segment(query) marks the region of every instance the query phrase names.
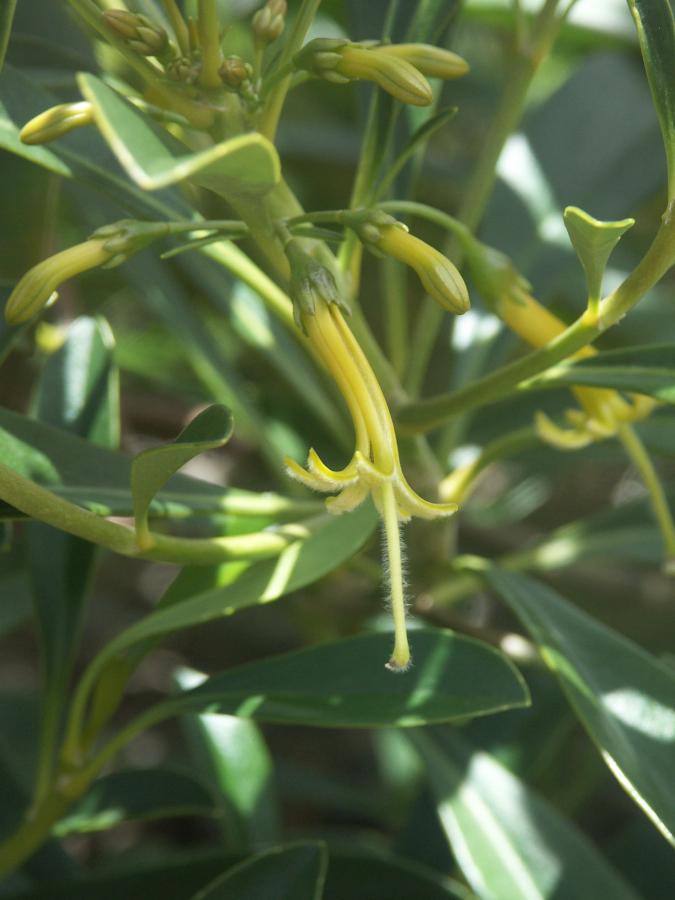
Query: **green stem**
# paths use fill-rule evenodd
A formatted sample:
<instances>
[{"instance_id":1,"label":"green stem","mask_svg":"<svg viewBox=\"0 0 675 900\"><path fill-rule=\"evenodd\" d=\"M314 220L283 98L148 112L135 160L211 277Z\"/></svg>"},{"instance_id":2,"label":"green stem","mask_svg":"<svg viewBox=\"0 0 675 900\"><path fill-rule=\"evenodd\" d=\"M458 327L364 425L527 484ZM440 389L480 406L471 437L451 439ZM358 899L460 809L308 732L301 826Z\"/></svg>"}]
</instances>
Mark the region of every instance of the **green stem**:
<instances>
[{"instance_id":1,"label":"green stem","mask_svg":"<svg viewBox=\"0 0 675 900\"><path fill-rule=\"evenodd\" d=\"M220 44L220 28L216 0L198 0L198 25L201 48L202 65L199 78L202 85L207 88L213 89L223 86L218 72L222 59Z\"/></svg>"},{"instance_id":2,"label":"green stem","mask_svg":"<svg viewBox=\"0 0 675 900\"><path fill-rule=\"evenodd\" d=\"M4 62L11 34L13 21L16 9L17 0L6 0L4 9L2 15L2 21L0 24L0 71L5 63Z\"/></svg>"},{"instance_id":3,"label":"green stem","mask_svg":"<svg viewBox=\"0 0 675 900\"><path fill-rule=\"evenodd\" d=\"M168 17L181 52L185 57L189 57L190 53L190 41L188 29L185 21L176 3L176 0L163 0L163 4Z\"/></svg>"},{"instance_id":4,"label":"green stem","mask_svg":"<svg viewBox=\"0 0 675 900\"><path fill-rule=\"evenodd\" d=\"M294 56L301 48L306 35L317 12L322 0L302 0L302 4L297 14L289 36L284 45L279 59L278 68L280 69L288 65ZM267 100L259 121L259 131L270 140L274 141L281 113L292 79L292 73L284 77L272 90Z\"/></svg>"},{"instance_id":5,"label":"green stem","mask_svg":"<svg viewBox=\"0 0 675 900\"><path fill-rule=\"evenodd\" d=\"M550 50L564 17L556 17L555 13L560 0L546 0L537 16L525 41L520 41L514 49L514 54L499 104L481 146L481 151L468 183L467 189L457 215L458 219L474 232L483 215L495 183L497 163L507 139L516 128L522 116L528 91L539 66ZM422 383L443 319L443 310L428 296L424 303L418 326L411 339L411 345L416 348L411 361L415 365L405 382L409 390ZM461 255L452 242L445 251L457 264L461 265Z\"/></svg>"},{"instance_id":6,"label":"green stem","mask_svg":"<svg viewBox=\"0 0 675 900\"><path fill-rule=\"evenodd\" d=\"M666 567L675 565L675 524L661 482L645 447L632 426L623 423L618 429L617 434L629 457L637 469L648 492L651 506L657 523L663 538L666 555Z\"/></svg>"},{"instance_id":7,"label":"green stem","mask_svg":"<svg viewBox=\"0 0 675 900\"><path fill-rule=\"evenodd\" d=\"M426 432L441 424L454 415L469 409L488 405L513 393L521 382L537 375L591 343L601 334L620 321L625 315L663 276L675 262L675 203L667 211L653 241L643 258L621 285L600 303L598 318L583 315L556 338L545 346L457 391L430 398L401 407L398 412L398 420L404 433Z\"/></svg>"}]
</instances>

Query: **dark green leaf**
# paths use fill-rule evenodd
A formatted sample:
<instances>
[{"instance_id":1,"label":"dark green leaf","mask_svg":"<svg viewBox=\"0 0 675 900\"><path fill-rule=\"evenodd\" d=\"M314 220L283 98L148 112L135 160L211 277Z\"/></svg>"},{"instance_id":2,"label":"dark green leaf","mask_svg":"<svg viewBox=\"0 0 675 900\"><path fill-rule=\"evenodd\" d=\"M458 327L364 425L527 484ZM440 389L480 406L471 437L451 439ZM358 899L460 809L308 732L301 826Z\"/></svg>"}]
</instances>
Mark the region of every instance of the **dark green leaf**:
<instances>
[{"instance_id":1,"label":"dark green leaf","mask_svg":"<svg viewBox=\"0 0 675 900\"><path fill-rule=\"evenodd\" d=\"M488 573L490 583L521 619L539 646L545 662L557 676L575 711L599 749L606 763L619 782L668 840L675 843L675 782L672 776L675 753L675 671L658 661L637 645L602 625L568 603L551 589L529 578L491 568Z\"/></svg>"},{"instance_id":2,"label":"dark green leaf","mask_svg":"<svg viewBox=\"0 0 675 900\"><path fill-rule=\"evenodd\" d=\"M36 482L47 486L56 493L100 515L131 515L133 506L130 487L131 473L131 459L120 453L99 447L65 432L37 422L5 409L0 409L0 458L4 464ZM200 513L217 512L234 516L269 516L275 520L316 510L316 503L296 503L280 496L219 487L188 476L175 475L153 500L150 507L150 515L184 517ZM17 516L16 511L0 506L0 515Z\"/></svg>"},{"instance_id":3,"label":"dark green leaf","mask_svg":"<svg viewBox=\"0 0 675 900\"><path fill-rule=\"evenodd\" d=\"M663 136L668 168L669 197L671 201L675 196L675 24L670 0L628 0L637 31L645 67Z\"/></svg>"},{"instance_id":4,"label":"dark green leaf","mask_svg":"<svg viewBox=\"0 0 675 900\"><path fill-rule=\"evenodd\" d=\"M192 900L272 900L321 900L326 876L327 853L324 845L319 843L307 843L282 846L267 850L239 864L193 896Z\"/></svg>"},{"instance_id":5,"label":"dark green leaf","mask_svg":"<svg viewBox=\"0 0 675 900\"><path fill-rule=\"evenodd\" d=\"M668 403L675 403L675 344L653 344L618 350L606 351L590 357L552 367L541 376L522 385L528 387L555 387L563 385L582 385L611 388L622 391L645 394Z\"/></svg>"},{"instance_id":6,"label":"dark green leaf","mask_svg":"<svg viewBox=\"0 0 675 900\"><path fill-rule=\"evenodd\" d=\"M205 713L184 717L188 740L199 771L213 785L221 815L221 821L226 846L233 851L249 851L254 847L278 840L278 814L274 785L274 766L263 737L257 725L250 720L215 714ZM180 670L176 678L178 685L185 690L202 682L207 677L190 670Z\"/></svg>"},{"instance_id":7,"label":"dark green leaf","mask_svg":"<svg viewBox=\"0 0 675 900\"><path fill-rule=\"evenodd\" d=\"M193 152L152 121L124 98L93 75L81 74L78 78L78 84L85 98L91 102L98 127L122 166L132 180L145 190L155 190L190 178L200 185L224 193L259 193L269 191L280 179L280 166L276 149L267 139L257 132L243 134L198 152Z\"/></svg>"},{"instance_id":8,"label":"dark green leaf","mask_svg":"<svg viewBox=\"0 0 675 900\"><path fill-rule=\"evenodd\" d=\"M128 821L166 818L184 816L202 816L211 817L217 815L216 804L210 792L192 776L168 769L154 768L118 772L105 776L95 783L84 796L51 831L56 837L63 837L72 833L85 833L106 830Z\"/></svg>"},{"instance_id":9,"label":"dark green leaf","mask_svg":"<svg viewBox=\"0 0 675 900\"><path fill-rule=\"evenodd\" d=\"M614 900L638 900L637 895L604 860L585 837L542 798L488 754L478 750L450 729L413 731L409 738L419 752L438 804L438 813L456 858L472 888L485 900L579 900L583 898L610 897Z\"/></svg>"},{"instance_id":10,"label":"dark green leaf","mask_svg":"<svg viewBox=\"0 0 675 900\"><path fill-rule=\"evenodd\" d=\"M211 677L198 687L168 700L163 705L167 715L189 710L225 713L267 721L329 727L375 727L395 725L405 727L462 719L526 705L530 697L522 678L506 657L486 644L445 630L418 629L411 632L414 667L405 674L393 675L384 666L390 654L392 638L389 634L369 634L328 644L321 644L303 650L239 667Z\"/></svg>"},{"instance_id":11,"label":"dark green leaf","mask_svg":"<svg viewBox=\"0 0 675 900\"><path fill-rule=\"evenodd\" d=\"M200 413L184 428L173 443L144 451L135 457L131 466L131 487L137 536L139 544L143 545L148 537L148 512L155 496L181 467L196 456L209 450L220 448L230 439L233 427L232 417L228 409L221 405L213 405Z\"/></svg>"},{"instance_id":12,"label":"dark green leaf","mask_svg":"<svg viewBox=\"0 0 675 900\"><path fill-rule=\"evenodd\" d=\"M16 10L17 0L5 0L0 11L0 70L2 69L11 34L14 15Z\"/></svg>"}]
</instances>

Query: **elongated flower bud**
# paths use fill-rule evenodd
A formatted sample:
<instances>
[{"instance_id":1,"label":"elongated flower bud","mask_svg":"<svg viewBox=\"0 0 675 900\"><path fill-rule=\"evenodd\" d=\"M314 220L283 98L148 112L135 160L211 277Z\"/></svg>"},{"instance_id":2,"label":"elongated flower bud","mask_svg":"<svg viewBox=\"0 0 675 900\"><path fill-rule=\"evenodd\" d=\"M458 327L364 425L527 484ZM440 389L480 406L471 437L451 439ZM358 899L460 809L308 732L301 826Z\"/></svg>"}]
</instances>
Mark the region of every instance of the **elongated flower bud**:
<instances>
[{"instance_id":1,"label":"elongated flower bud","mask_svg":"<svg viewBox=\"0 0 675 900\"><path fill-rule=\"evenodd\" d=\"M447 311L460 315L470 309L470 301L466 285L461 275L452 262L443 254L425 242L411 234L401 224L397 223L378 227L379 239L374 243L377 250L410 266L415 270L426 292Z\"/></svg>"},{"instance_id":2,"label":"elongated flower bud","mask_svg":"<svg viewBox=\"0 0 675 900\"><path fill-rule=\"evenodd\" d=\"M67 249L41 262L32 268L21 278L9 298L5 310L5 318L11 324L19 324L29 320L52 301L59 286L73 276L109 262L112 254L105 247L106 241L102 239L93 239Z\"/></svg>"},{"instance_id":3,"label":"elongated flower bud","mask_svg":"<svg viewBox=\"0 0 675 900\"><path fill-rule=\"evenodd\" d=\"M409 63L426 77L434 77L445 80L461 77L469 72L469 65L462 57L450 51L432 45L412 43L414 44L398 44L382 45L377 48L378 52Z\"/></svg>"},{"instance_id":4,"label":"elongated flower bud","mask_svg":"<svg viewBox=\"0 0 675 900\"><path fill-rule=\"evenodd\" d=\"M143 56L161 56L167 49L169 45L168 36L165 30L143 15L132 13L125 10L109 10L103 13L103 17L108 26L120 37L124 39L136 52Z\"/></svg>"},{"instance_id":5,"label":"elongated flower bud","mask_svg":"<svg viewBox=\"0 0 675 900\"><path fill-rule=\"evenodd\" d=\"M61 104L46 110L26 123L20 133L20 138L23 143L33 145L46 143L61 137L77 128L90 124L94 121L91 104L86 101L71 103Z\"/></svg>"},{"instance_id":6,"label":"elongated flower bud","mask_svg":"<svg viewBox=\"0 0 675 900\"><path fill-rule=\"evenodd\" d=\"M352 80L367 80L375 82L384 90L401 102L419 106L429 105L433 100L432 90L424 75L403 58L397 58L389 53L382 52L382 48L355 44L339 39L317 39L308 43L294 59L296 68L305 69L324 79L342 83Z\"/></svg>"}]
</instances>

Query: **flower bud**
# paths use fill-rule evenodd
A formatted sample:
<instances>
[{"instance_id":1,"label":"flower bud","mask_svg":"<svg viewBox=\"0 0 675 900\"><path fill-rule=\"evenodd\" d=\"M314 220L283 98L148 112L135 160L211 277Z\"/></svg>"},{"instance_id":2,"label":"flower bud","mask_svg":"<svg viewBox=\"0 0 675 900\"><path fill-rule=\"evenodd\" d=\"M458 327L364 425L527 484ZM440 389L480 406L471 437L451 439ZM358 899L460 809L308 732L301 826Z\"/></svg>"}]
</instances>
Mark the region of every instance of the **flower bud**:
<instances>
[{"instance_id":1,"label":"flower bud","mask_svg":"<svg viewBox=\"0 0 675 900\"><path fill-rule=\"evenodd\" d=\"M252 21L252 26L255 42L260 46L264 47L276 40L283 33L285 26L285 17L287 10L286 0L267 0L266 4L254 14Z\"/></svg>"},{"instance_id":2,"label":"flower bud","mask_svg":"<svg viewBox=\"0 0 675 900\"><path fill-rule=\"evenodd\" d=\"M61 252L39 263L28 271L20 280L10 295L5 310L5 318L11 324L19 324L29 320L52 301L56 299L56 291L60 284L75 275L109 262L112 254L105 247L105 240L99 238L89 240Z\"/></svg>"},{"instance_id":3,"label":"flower bud","mask_svg":"<svg viewBox=\"0 0 675 900\"><path fill-rule=\"evenodd\" d=\"M377 250L410 266L415 270L426 292L447 311L460 315L470 309L470 302L466 284L456 267L439 251L410 233L399 223L379 227L379 239L375 245Z\"/></svg>"},{"instance_id":4,"label":"flower bud","mask_svg":"<svg viewBox=\"0 0 675 900\"><path fill-rule=\"evenodd\" d=\"M252 66L238 56L228 56L223 61L219 68L219 75L225 85L234 90L239 89L243 84L251 79L253 72Z\"/></svg>"},{"instance_id":5,"label":"flower bud","mask_svg":"<svg viewBox=\"0 0 675 900\"><path fill-rule=\"evenodd\" d=\"M25 124L20 133L20 138L23 143L31 145L43 144L61 137L73 130L82 126L90 124L94 121L91 104L86 101L71 103L61 104L44 111Z\"/></svg>"},{"instance_id":6,"label":"flower bud","mask_svg":"<svg viewBox=\"0 0 675 900\"><path fill-rule=\"evenodd\" d=\"M169 45L168 35L164 29L154 24L147 17L124 10L108 10L103 13L103 18L112 31L127 42L129 46L142 56L161 56L167 49Z\"/></svg>"},{"instance_id":7,"label":"flower bud","mask_svg":"<svg viewBox=\"0 0 675 900\"><path fill-rule=\"evenodd\" d=\"M374 82L401 102L419 106L429 105L433 98L431 87L421 72L403 58L397 58L388 53L383 53L382 48L356 44L340 39L317 39L308 43L294 58L296 68L307 70L326 80L342 83L352 80L368 80Z\"/></svg>"},{"instance_id":8,"label":"flower bud","mask_svg":"<svg viewBox=\"0 0 675 900\"><path fill-rule=\"evenodd\" d=\"M390 44L376 47L379 53L388 55L396 59L403 60L415 67L422 75L446 80L461 77L469 71L469 65L462 57L450 51L427 44Z\"/></svg>"}]
</instances>

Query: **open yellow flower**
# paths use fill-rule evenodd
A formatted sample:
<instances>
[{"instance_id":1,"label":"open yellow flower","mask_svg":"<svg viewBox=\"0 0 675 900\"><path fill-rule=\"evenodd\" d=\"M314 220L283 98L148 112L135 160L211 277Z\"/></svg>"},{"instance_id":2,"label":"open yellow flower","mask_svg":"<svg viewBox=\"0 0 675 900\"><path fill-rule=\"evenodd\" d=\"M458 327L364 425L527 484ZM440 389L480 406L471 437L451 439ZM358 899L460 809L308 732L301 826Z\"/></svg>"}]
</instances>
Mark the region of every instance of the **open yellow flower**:
<instances>
[{"instance_id":1,"label":"open yellow flower","mask_svg":"<svg viewBox=\"0 0 675 900\"><path fill-rule=\"evenodd\" d=\"M340 513L353 509L371 494L382 519L385 533L395 641L393 652L387 666L392 671L404 671L411 662L405 622L406 610L403 581L403 562L399 523L416 516L428 519L452 515L458 508L456 503L431 503L420 497L409 485L401 468L396 436L390 412L374 373L336 304L317 299L312 312L300 311L303 327L344 397L352 419L355 433L355 451L349 463L341 470L333 470L326 466L314 450L310 450L306 469L291 459L286 461L289 474L313 490L336 494L325 502L331 512Z\"/></svg>"}]
</instances>

